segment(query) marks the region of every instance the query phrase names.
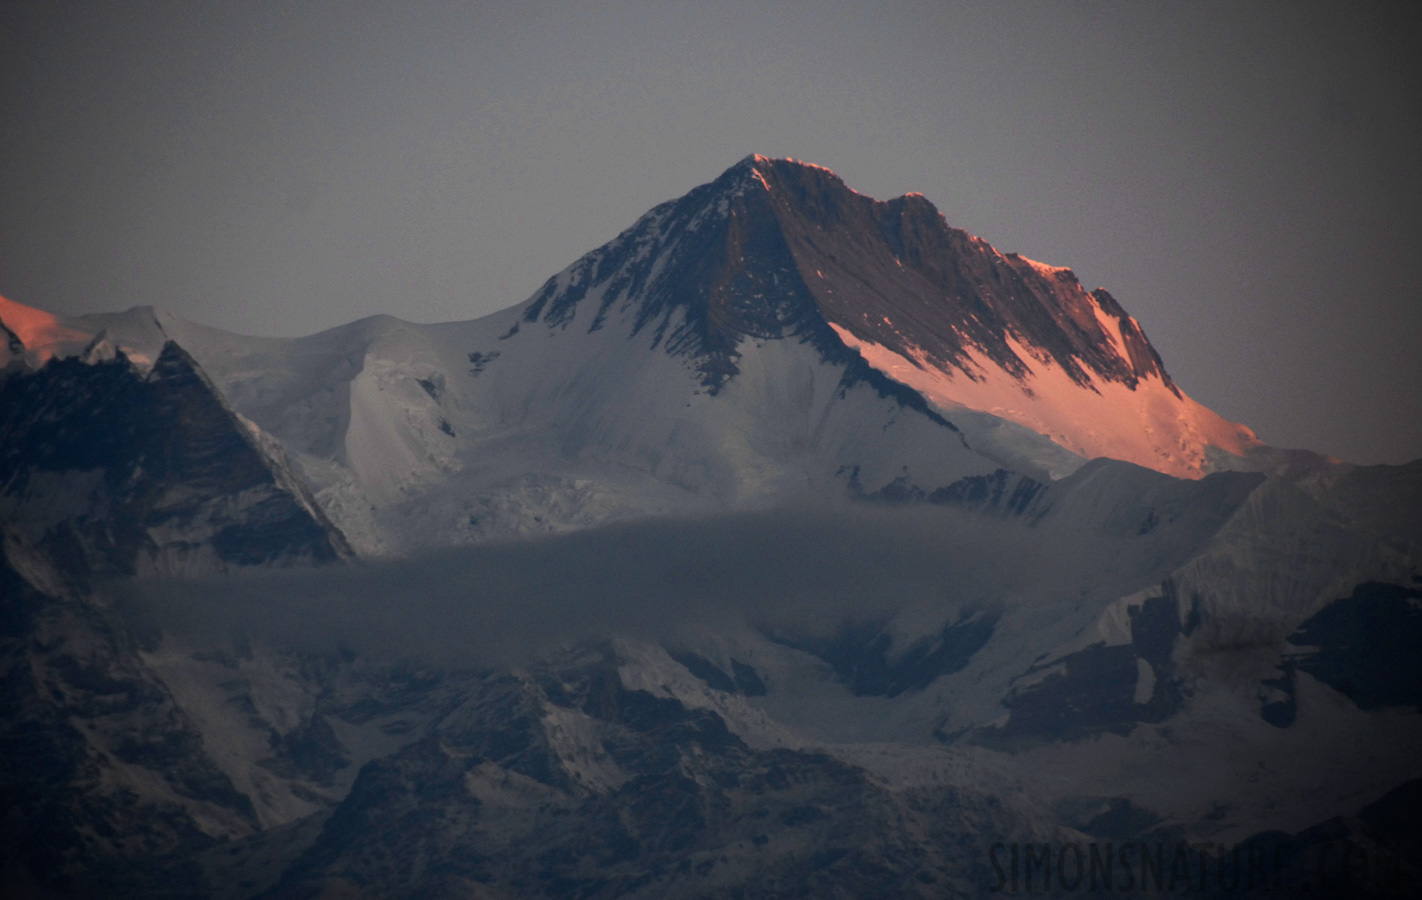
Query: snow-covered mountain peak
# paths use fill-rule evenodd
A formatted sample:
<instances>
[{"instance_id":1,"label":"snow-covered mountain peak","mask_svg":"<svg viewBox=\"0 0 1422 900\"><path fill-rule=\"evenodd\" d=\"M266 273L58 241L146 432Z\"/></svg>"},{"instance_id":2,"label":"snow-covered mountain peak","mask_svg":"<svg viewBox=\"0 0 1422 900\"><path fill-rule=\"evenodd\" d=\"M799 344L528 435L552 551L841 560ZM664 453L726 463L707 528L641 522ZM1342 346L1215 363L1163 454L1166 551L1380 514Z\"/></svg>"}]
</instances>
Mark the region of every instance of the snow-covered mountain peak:
<instances>
[{"instance_id":1,"label":"snow-covered mountain peak","mask_svg":"<svg viewBox=\"0 0 1422 900\"><path fill-rule=\"evenodd\" d=\"M877 372L914 390L946 416L964 410L987 413L1033 430L1082 457L1116 457L1180 476L1197 477L1217 466L1210 448L1241 456L1261 445L1249 429L1226 421L1182 394L1139 325L1106 290L1086 291L1071 270L999 251L985 241L949 224L921 193L881 202L852 191L831 170L798 161L751 155L713 181L654 209L611 243L588 255L548 283L523 308L523 321L596 331L618 318L668 352L695 360L712 394L738 374L741 342L790 339L813 345L828 362L860 355Z\"/></svg>"},{"instance_id":2,"label":"snow-covered mountain peak","mask_svg":"<svg viewBox=\"0 0 1422 900\"><path fill-rule=\"evenodd\" d=\"M812 174L816 177L829 177L842 184L842 179L832 170L827 167L790 157L777 158L755 153L743 158L725 172L722 177L755 173L765 177L775 174L784 174L797 171L803 174Z\"/></svg>"},{"instance_id":3,"label":"snow-covered mountain peak","mask_svg":"<svg viewBox=\"0 0 1422 900\"><path fill-rule=\"evenodd\" d=\"M677 511L755 507L799 496L924 495L1007 468L1037 483L1065 477L1092 456L1126 460L1173 475L1199 477L1258 444L1252 434L1191 401L1174 385L1139 326L1106 291L1086 292L1070 270L999 252L981 239L951 227L921 194L881 202L852 191L831 171L811 164L752 155L710 182L650 210L618 237L563 269L520 305L473 322L418 325L381 315L299 339L249 338L209 329L152 307L63 320L13 303L0 308L23 367L38 367L46 358L107 357L108 346L160 380L178 352L231 408L279 440L324 510L362 554L582 526L612 518Z\"/></svg>"}]
</instances>

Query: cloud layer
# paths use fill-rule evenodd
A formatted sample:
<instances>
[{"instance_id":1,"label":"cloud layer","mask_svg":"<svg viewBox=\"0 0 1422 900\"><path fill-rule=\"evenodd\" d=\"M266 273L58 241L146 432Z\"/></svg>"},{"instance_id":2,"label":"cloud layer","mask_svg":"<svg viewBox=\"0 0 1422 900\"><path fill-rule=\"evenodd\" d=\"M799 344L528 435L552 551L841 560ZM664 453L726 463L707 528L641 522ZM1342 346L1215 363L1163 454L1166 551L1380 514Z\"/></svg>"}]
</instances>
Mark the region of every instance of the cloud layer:
<instances>
[{"instance_id":1,"label":"cloud layer","mask_svg":"<svg viewBox=\"0 0 1422 900\"><path fill-rule=\"evenodd\" d=\"M564 536L507 541L344 567L242 573L215 579L131 582L118 588L127 609L140 626L178 633L202 643L243 635L318 652L344 647L366 654L431 656L464 663L508 663L545 648L605 635L664 638L688 626L740 619L760 628L824 633L847 620L887 620L911 607L930 618L948 618L967 605L990 601L986 586L999 593L1021 579L1003 575L1004 565L1025 574L1033 535L1025 526L973 519L946 509L849 510L824 508L624 523Z\"/></svg>"}]
</instances>

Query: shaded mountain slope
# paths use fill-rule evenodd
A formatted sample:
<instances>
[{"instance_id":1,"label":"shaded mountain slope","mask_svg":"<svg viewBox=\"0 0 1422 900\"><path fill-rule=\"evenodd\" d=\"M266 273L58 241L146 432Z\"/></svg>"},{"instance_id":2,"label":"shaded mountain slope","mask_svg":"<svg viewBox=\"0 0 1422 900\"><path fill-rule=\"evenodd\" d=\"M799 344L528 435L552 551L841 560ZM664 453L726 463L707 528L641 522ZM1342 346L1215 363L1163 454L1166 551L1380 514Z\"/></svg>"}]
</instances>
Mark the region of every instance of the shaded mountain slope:
<instances>
[{"instance_id":1,"label":"shaded mountain slope","mask_svg":"<svg viewBox=\"0 0 1422 900\"><path fill-rule=\"evenodd\" d=\"M350 555L348 546L285 463L281 448L232 412L187 352L169 341L146 374L141 374L122 353L109 349L107 357L57 359L31 373L13 374L0 383L0 470L7 474L0 488L0 515L35 544L52 547L74 577L126 575L158 571L195 571L262 563L335 560Z\"/></svg>"}]
</instances>

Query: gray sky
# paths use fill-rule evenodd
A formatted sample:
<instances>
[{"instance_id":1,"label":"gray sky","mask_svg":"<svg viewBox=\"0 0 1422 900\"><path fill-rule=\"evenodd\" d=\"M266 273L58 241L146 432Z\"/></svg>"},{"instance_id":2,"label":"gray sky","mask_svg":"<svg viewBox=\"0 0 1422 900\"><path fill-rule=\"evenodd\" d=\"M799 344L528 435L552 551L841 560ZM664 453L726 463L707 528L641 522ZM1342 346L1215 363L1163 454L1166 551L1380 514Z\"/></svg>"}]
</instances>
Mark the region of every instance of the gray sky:
<instances>
[{"instance_id":1,"label":"gray sky","mask_svg":"<svg viewBox=\"0 0 1422 900\"><path fill-rule=\"evenodd\" d=\"M472 318L524 300L548 276L615 235L649 207L709 180L749 152L806 159L835 169L853 189L881 198L920 190L955 224L1006 250L1075 269L1088 286L1106 286L1142 323L1178 382L1196 398L1279 446L1304 446L1363 463L1422 457L1422 354L1422 15L1417 4L1187 3L676 3L40 3L6 0L0 21L0 295L66 314L156 304L196 321L250 334L300 335L382 311L419 322Z\"/></svg>"}]
</instances>

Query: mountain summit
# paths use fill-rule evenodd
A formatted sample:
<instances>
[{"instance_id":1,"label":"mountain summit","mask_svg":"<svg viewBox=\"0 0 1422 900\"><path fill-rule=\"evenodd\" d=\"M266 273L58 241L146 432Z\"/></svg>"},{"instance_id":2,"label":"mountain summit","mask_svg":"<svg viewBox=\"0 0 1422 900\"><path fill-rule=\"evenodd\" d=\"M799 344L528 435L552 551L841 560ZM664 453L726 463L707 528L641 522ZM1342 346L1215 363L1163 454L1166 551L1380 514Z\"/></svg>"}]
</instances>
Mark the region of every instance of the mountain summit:
<instances>
[{"instance_id":1,"label":"mountain summit","mask_svg":"<svg viewBox=\"0 0 1422 900\"><path fill-rule=\"evenodd\" d=\"M694 355L713 392L736 374L742 340L794 338L813 344L830 360L854 350L877 371L919 393L946 415L964 409L989 413L1031 429L1083 457L1111 456L1179 476L1198 477L1212 469L1213 450L1242 455L1260 444L1252 432L1195 403L1174 384L1139 325L1106 290L1086 291L1070 270L999 252L981 239L949 226L931 203L918 193L883 202L855 193L826 167L756 155L743 159L713 182L652 210L629 230L545 284L525 308L524 320L565 326L581 306L594 305L586 327L600 328L614 309L631 312L634 332L649 329L670 352Z\"/></svg>"}]
</instances>

